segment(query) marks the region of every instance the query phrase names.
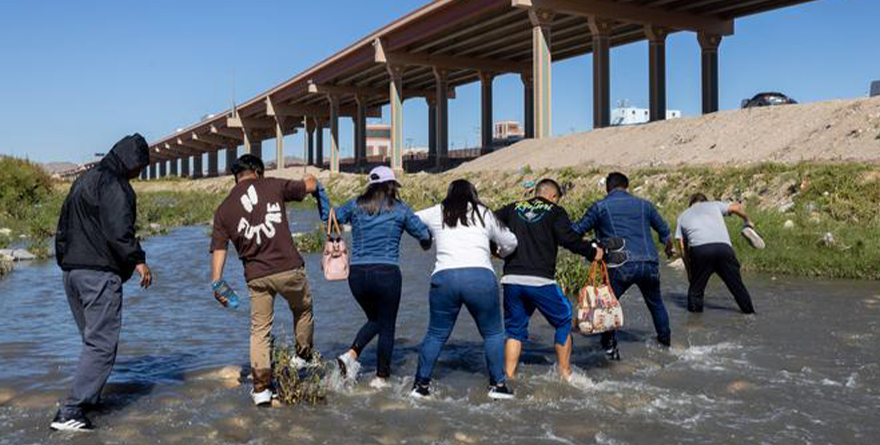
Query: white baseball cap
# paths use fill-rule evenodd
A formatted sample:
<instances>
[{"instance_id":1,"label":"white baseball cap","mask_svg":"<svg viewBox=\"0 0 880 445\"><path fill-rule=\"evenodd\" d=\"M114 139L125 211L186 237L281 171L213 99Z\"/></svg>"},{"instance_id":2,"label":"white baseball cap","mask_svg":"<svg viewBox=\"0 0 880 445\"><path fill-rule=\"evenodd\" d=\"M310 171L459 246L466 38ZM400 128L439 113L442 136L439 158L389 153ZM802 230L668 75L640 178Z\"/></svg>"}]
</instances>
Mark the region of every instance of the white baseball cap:
<instances>
[{"instance_id":1,"label":"white baseball cap","mask_svg":"<svg viewBox=\"0 0 880 445\"><path fill-rule=\"evenodd\" d=\"M369 174L369 185L378 184L387 182L392 181L397 182L395 174L393 170L386 166L379 166L372 169Z\"/></svg>"}]
</instances>

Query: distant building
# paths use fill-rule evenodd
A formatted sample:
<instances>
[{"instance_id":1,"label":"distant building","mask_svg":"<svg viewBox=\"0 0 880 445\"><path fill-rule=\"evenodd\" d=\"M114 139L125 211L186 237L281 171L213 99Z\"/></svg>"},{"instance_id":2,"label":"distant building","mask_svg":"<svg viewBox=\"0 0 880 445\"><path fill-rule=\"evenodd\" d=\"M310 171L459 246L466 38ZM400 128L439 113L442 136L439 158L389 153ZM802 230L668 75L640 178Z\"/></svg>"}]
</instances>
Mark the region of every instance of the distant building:
<instances>
[{"instance_id":1,"label":"distant building","mask_svg":"<svg viewBox=\"0 0 880 445\"><path fill-rule=\"evenodd\" d=\"M622 107L611 110L611 126L618 126L640 124L646 123L650 121L650 113L648 109L643 109L632 107ZM681 111L677 110L667 110L666 115L666 119L675 119L681 117Z\"/></svg>"},{"instance_id":2,"label":"distant building","mask_svg":"<svg viewBox=\"0 0 880 445\"><path fill-rule=\"evenodd\" d=\"M880 96L880 80L876 80L878 81L874 81L871 85L871 88L870 97Z\"/></svg>"},{"instance_id":3,"label":"distant building","mask_svg":"<svg viewBox=\"0 0 880 445\"><path fill-rule=\"evenodd\" d=\"M385 157L389 155L391 144L391 126L387 124L368 124L366 127L366 155L369 157L378 156Z\"/></svg>"},{"instance_id":4,"label":"distant building","mask_svg":"<svg viewBox=\"0 0 880 445\"><path fill-rule=\"evenodd\" d=\"M523 126L517 121L503 121L494 123L493 139L500 142L523 139L525 135Z\"/></svg>"}]
</instances>

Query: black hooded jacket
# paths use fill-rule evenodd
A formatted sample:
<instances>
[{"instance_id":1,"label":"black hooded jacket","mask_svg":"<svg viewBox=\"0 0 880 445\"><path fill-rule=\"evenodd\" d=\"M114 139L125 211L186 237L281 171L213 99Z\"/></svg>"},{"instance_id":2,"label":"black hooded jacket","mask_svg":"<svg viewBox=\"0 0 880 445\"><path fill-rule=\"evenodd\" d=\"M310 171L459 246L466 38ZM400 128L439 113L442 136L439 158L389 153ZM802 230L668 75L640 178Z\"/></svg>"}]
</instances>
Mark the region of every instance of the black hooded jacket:
<instances>
[{"instance_id":1,"label":"black hooded jacket","mask_svg":"<svg viewBox=\"0 0 880 445\"><path fill-rule=\"evenodd\" d=\"M130 176L149 165L149 147L142 135L136 134L120 140L97 166L85 173L74 182L62 208L56 234L56 252L58 265L64 270L85 269L107 271L119 274L125 282L131 277L137 264L145 263L145 255L135 234L136 208L136 196L129 182Z\"/></svg>"}]
</instances>

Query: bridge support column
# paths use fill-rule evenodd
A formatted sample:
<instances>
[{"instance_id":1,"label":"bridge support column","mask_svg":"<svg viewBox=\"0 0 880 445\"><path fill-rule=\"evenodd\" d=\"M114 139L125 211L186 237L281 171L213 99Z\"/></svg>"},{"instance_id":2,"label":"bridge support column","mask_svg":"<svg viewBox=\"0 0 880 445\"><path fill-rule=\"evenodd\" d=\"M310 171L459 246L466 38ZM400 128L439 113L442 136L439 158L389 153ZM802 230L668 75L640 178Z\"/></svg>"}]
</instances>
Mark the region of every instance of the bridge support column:
<instances>
[{"instance_id":1,"label":"bridge support column","mask_svg":"<svg viewBox=\"0 0 880 445\"><path fill-rule=\"evenodd\" d=\"M427 98L428 112L429 116L428 117L428 138L429 150L428 157L429 165L435 165L437 161L437 103L435 98Z\"/></svg>"},{"instance_id":2,"label":"bridge support column","mask_svg":"<svg viewBox=\"0 0 880 445\"><path fill-rule=\"evenodd\" d=\"M324 132L325 124L322 119L316 119L316 128L315 151L314 163L311 165L316 165L320 169L324 169Z\"/></svg>"},{"instance_id":3,"label":"bridge support column","mask_svg":"<svg viewBox=\"0 0 880 445\"><path fill-rule=\"evenodd\" d=\"M529 73L521 75L524 91L524 120L523 124L524 128L524 137L530 139L535 137L534 116L535 111L534 104L534 84L532 74Z\"/></svg>"},{"instance_id":4,"label":"bridge support column","mask_svg":"<svg viewBox=\"0 0 880 445\"><path fill-rule=\"evenodd\" d=\"M276 117L275 124L276 153L276 169L279 170L283 169L285 166L284 143L284 137L282 125L283 117Z\"/></svg>"},{"instance_id":5,"label":"bridge support column","mask_svg":"<svg viewBox=\"0 0 880 445\"><path fill-rule=\"evenodd\" d=\"M354 144L356 169L361 170L366 163L366 124L367 120L366 116L367 98L360 96L356 96L357 108L357 114L354 120L354 135L355 139Z\"/></svg>"},{"instance_id":6,"label":"bridge support column","mask_svg":"<svg viewBox=\"0 0 880 445\"><path fill-rule=\"evenodd\" d=\"M192 157L192 163L193 167L192 178L194 179L198 179L203 177L203 154L197 154Z\"/></svg>"},{"instance_id":7,"label":"bridge support column","mask_svg":"<svg viewBox=\"0 0 880 445\"><path fill-rule=\"evenodd\" d=\"M718 51L722 38L720 35L707 34L702 32L698 34L698 41L701 47L702 83L702 108L704 114L713 113L719 111L719 60Z\"/></svg>"},{"instance_id":8,"label":"bridge support column","mask_svg":"<svg viewBox=\"0 0 880 445\"><path fill-rule=\"evenodd\" d=\"M435 165L439 170L443 170L448 164L449 153L448 130L448 82L449 70L438 68L434 68L434 72L436 87L436 156L436 161Z\"/></svg>"},{"instance_id":9,"label":"bridge support column","mask_svg":"<svg viewBox=\"0 0 880 445\"><path fill-rule=\"evenodd\" d=\"M225 161L225 173L230 176L232 173L231 169L236 160L238 156L237 154L238 150L237 146L231 146L226 148L225 153L226 154Z\"/></svg>"},{"instance_id":10,"label":"bridge support column","mask_svg":"<svg viewBox=\"0 0 880 445\"><path fill-rule=\"evenodd\" d=\"M261 159L262 159L262 141L258 140L254 140L252 135L252 139L249 143L249 153Z\"/></svg>"},{"instance_id":11,"label":"bridge support column","mask_svg":"<svg viewBox=\"0 0 880 445\"><path fill-rule=\"evenodd\" d=\"M604 128L610 125L611 102L610 97L610 36L613 25L612 21L591 16L589 23L592 35L593 53L593 128Z\"/></svg>"},{"instance_id":12,"label":"bridge support column","mask_svg":"<svg viewBox=\"0 0 880 445\"><path fill-rule=\"evenodd\" d=\"M153 180L157 178L158 163L153 163L149 165L149 179Z\"/></svg>"},{"instance_id":13,"label":"bridge support column","mask_svg":"<svg viewBox=\"0 0 880 445\"><path fill-rule=\"evenodd\" d=\"M330 129L331 146L330 161L330 173L339 173L340 169L340 150L339 127L339 97L335 95L330 95L328 96L330 107L330 121L329 125Z\"/></svg>"},{"instance_id":14,"label":"bridge support column","mask_svg":"<svg viewBox=\"0 0 880 445\"><path fill-rule=\"evenodd\" d=\"M217 177L219 172L219 155L217 151L213 151L208 153L208 171L207 173L208 177Z\"/></svg>"},{"instance_id":15,"label":"bridge support column","mask_svg":"<svg viewBox=\"0 0 880 445\"><path fill-rule=\"evenodd\" d=\"M180 173L181 177L187 177L185 178L191 177L190 163L188 155L180 159Z\"/></svg>"},{"instance_id":16,"label":"bridge support column","mask_svg":"<svg viewBox=\"0 0 880 445\"><path fill-rule=\"evenodd\" d=\"M485 154L492 151L493 143L493 89L494 73L484 73L480 72L481 88L481 154Z\"/></svg>"},{"instance_id":17,"label":"bridge support column","mask_svg":"<svg viewBox=\"0 0 880 445\"><path fill-rule=\"evenodd\" d=\"M149 168L145 168L141 170L140 179L142 180L147 180L149 177Z\"/></svg>"},{"instance_id":18,"label":"bridge support column","mask_svg":"<svg viewBox=\"0 0 880 445\"><path fill-rule=\"evenodd\" d=\"M173 159L169 161L170 165L170 175L175 177L179 176L178 169L178 161L177 159Z\"/></svg>"},{"instance_id":19,"label":"bridge support column","mask_svg":"<svg viewBox=\"0 0 880 445\"><path fill-rule=\"evenodd\" d=\"M159 162L159 177L164 179L167 175L167 161L164 160Z\"/></svg>"},{"instance_id":20,"label":"bridge support column","mask_svg":"<svg viewBox=\"0 0 880 445\"><path fill-rule=\"evenodd\" d=\"M549 137L552 133L551 125L552 115L551 97L552 75L551 33L552 23L555 18L555 12L550 10L536 9L529 9L529 15L532 26L532 32L534 96L534 137L539 139Z\"/></svg>"},{"instance_id":21,"label":"bridge support column","mask_svg":"<svg viewBox=\"0 0 880 445\"><path fill-rule=\"evenodd\" d=\"M403 76L405 67L401 65L387 65L387 69L390 75L389 92L391 115L391 153L389 153L391 160L391 168L396 171L403 172L403 166Z\"/></svg>"},{"instance_id":22,"label":"bridge support column","mask_svg":"<svg viewBox=\"0 0 880 445\"><path fill-rule=\"evenodd\" d=\"M668 30L662 27L650 26L646 26L645 30L649 43L649 97L650 121L657 121L665 120L667 111L666 76L666 39L668 35Z\"/></svg>"}]
</instances>

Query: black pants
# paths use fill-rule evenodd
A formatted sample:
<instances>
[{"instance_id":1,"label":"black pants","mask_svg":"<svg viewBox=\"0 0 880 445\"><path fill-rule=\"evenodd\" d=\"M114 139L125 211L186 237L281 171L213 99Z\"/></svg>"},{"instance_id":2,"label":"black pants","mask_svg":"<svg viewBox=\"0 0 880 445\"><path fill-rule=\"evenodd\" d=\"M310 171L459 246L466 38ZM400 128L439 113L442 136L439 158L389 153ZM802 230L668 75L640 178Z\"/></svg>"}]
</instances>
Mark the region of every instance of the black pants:
<instances>
[{"instance_id":1,"label":"black pants","mask_svg":"<svg viewBox=\"0 0 880 445\"><path fill-rule=\"evenodd\" d=\"M390 375L397 315L401 297L402 276L399 266L379 264L372 265L353 265L350 270L349 283L352 294L363 310L368 320L360 329L351 348L360 355L362 350L370 343L375 336L379 335L377 354L377 376L386 377Z\"/></svg>"},{"instance_id":2,"label":"black pants","mask_svg":"<svg viewBox=\"0 0 880 445\"><path fill-rule=\"evenodd\" d=\"M722 243L714 243L690 248L689 253L691 274L688 295L688 310L692 312L702 312L704 300L704 291L711 276L717 273L734 297L739 307L743 313L750 314L755 312L750 295L743 282L740 271L740 266L732 246Z\"/></svg>"}]
</instances>

